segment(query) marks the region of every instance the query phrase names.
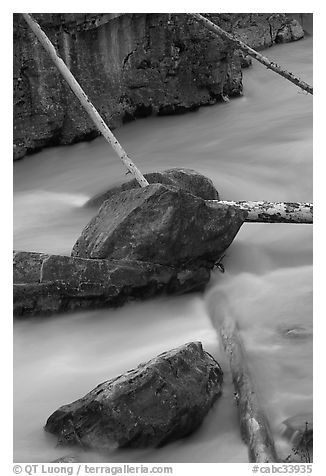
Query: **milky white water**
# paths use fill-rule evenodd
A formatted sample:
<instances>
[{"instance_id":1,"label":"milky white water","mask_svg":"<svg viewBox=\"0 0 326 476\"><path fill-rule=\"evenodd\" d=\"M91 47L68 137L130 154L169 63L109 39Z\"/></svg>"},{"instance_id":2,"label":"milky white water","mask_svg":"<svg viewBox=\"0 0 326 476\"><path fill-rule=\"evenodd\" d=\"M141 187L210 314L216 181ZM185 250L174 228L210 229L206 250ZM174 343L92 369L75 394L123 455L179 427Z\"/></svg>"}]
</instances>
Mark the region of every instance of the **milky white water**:
<instances>
[{"instance_id":1,"label":"milky white water","mask_svg":"<svg viewBox=\"0 0 326 476\"><path fill-rule=\"evenodd\" d=\"M249 362L263 406L269 417L279 451L285 454L288 450L280 433L280 424L287 417L312 410L312 225L244 224L224 259L225 273L215 272L205 293L155 299L142 303L130 303L117 310L108 309L14 322L14 461L19 462L48 462L66 454L78 454L72 449L56 448L56 438L42 431L47 417L61 405L79 398L99 383L130 369L163 351L193 340L201 340L205 349L216 357L225 371L225 387L223 395L194 435L159 449L118 451L104 456L91 453L81 455L82 461L201 462L247 462L247 451L240 438L230 376L210 318L220 319L227 313L237 320L246 346ZM186 115L138 120L115 131L118 138L143 172L174 167L191 167L211 178L223 199L238 200L312 201L312 97L255 62L253 69L244 71L244 96L228 103L204 108ZM127 178L121 164L104 140L100 138L92 142L45 150L16 163L14 169L14 249L67 254L94 211L80 207L88 198ZM308 82L312 83L312 36L296 43L274 47L264 53ZM289 337L285 332L295 327L305 331L302 338Z\"/></svg>"}]
</instances>

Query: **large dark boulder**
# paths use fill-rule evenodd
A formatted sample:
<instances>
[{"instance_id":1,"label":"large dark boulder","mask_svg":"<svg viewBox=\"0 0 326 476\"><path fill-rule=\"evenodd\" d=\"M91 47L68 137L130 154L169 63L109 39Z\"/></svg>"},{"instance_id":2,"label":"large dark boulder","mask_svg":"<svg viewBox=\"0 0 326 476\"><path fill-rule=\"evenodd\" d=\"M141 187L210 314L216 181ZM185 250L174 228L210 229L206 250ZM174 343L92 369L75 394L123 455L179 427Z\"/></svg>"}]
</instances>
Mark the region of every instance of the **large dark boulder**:
<instances>
[{"instance_id":1,"label":"large dark boulder","mask_svg":"<svg viewBox=\"0 0 326 476\"><path fill-rule=\"evenodd\" d=\"M58 436L60 444L74 444L99 450L107 450L119 447L155 447L185 436L194 431L201 423L222 390L223 374L219 365L209 354L204 351L200 342L192 342L164 353L124 374L100 384L82 398L70 404L62 406L50 416L44 429Z\"/></svg>"},{"instance_id":2,"label":"large dark boulder","mask_svg":"<svg viewBox=\"0 0 326 476\"><path fill-rule=\"evenodd\" d=\"M203 175L191 169L172 168L164 171L144 174L145 177L149 183L158 183L175 186L206 200L219 200L219 195L211 180ZM139 189L139 185L135 178L118 186L113 187L107 191L98 194L86 202L85 207L100 207L104 201L110 198L114 195L121 192L133 189Z\"/></svg>"},{"instance_id":3,"label":"large dark boulder","mask_svg":"<svg viewBox=\"0 0 326 476\"><path fill-rule=\"evenodd\" d=\"M22 316L40 314L49 314L60 311L107 306L119 306L129 299L144 299L162 293L183 293L202 289L209 280L210 271L202 267L196 270L188 269L179 270L174 268L141 261L93 260L30 252L14 252L13 294L14 302L13 310L16 316Z\"/></svg>"},{"instance_id":4,"label":"large dark boulder","mask_svg":"<svg viewBox=\"0 0 326 476\"><path fill-rule=\"evenodd\" d=\"M133 189L114 195L104 202L97 214L84 229L74 246L72 252L72 256L85 258L100 259L131 259L171 266L197 266L202 263L211 268L233 241L247 214L235 207L222 204L212 206L204 200L176 187L159 184L152 184L144 188Z\"/></svg>"}]
</instances>

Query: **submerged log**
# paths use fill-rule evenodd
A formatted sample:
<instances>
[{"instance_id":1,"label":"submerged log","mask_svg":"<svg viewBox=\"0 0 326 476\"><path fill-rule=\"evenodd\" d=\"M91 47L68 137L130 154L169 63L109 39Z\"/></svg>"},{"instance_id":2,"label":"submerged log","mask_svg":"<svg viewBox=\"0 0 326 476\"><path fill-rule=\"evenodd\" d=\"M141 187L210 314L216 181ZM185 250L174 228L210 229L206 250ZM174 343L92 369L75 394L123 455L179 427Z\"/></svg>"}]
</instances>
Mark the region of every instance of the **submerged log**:
<instances>
[{"instance_id":1,"label":"submerged log","mask_svg":"<svg viewBox=\"0 0 326 476\"><path fill-rule=\"evenodd\" d=\"M260 406L258 399L246 361L246 357L241 338L236 323L230 317L226 317L220 328L214 323L219 331L223 347L227 355L229 361L235 392L235 396L239 410L240 425L242 438L248 447L250 462L265 463L278 461L274 445L273 439L266 416Z\"/></svg>"},{"instance_id":2,"label":"submerged log","mask_svg":"<svg viewBox=\"0 0 326 476\"><path fill-rule=\"evenodd\" d=\"M27 13L22 13L22 15L35 35L49 55L53 62L68 84L71 89L78 99L98 129L105 139L112 147L129 171L134 176L141 187L145 187L149 184L140 171L128 156L126 152L116 138L104 121L79 84L64 62L59 56L55 48L47 36L40 27L38 23Z\"/></svg>"},{"instance_id":3,"label":"submerged log","mask_svg":"<svg viewBox=\"0 0 326 476\"><path fill-rule=\"evenodd\" d=\"M227 32L203 16L197 13L189 13L193 17L209 30L214 33L228 41L231 41L235 46L243 51L247 54L255 59L268 68L280 75L305 91L313 95L313 89L310 85L303 81L292 73L286 70L262 55L235 37L231 34Z\"/></svg>"},{"instance_id":4,"label":"submerged log","mask_svg":"<svg viewBox=\"0 0 326 476\"><path fill-rule=\"evenodd\" d=\"M234 206L247 211L248 215L245 220L247 222L282 223L288 223L309 224L313 223L313 203L289 202L278 202L256 201L226 201L210 200L206 202L213 206L220 204L224 204Z\"/></svg>"}]
</instances>

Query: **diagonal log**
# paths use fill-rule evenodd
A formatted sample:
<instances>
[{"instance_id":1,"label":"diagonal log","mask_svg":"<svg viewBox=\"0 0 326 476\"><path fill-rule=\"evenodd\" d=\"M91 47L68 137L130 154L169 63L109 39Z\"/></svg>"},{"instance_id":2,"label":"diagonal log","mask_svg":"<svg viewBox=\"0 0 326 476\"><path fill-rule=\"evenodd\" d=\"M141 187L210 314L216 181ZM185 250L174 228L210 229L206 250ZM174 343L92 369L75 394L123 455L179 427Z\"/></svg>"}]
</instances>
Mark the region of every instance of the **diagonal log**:
<instances>
[{"instance_id":1,"label":"diagonal log","mask_svg":"<svg viewBox=\"0 0 326 476\"><path fill-rule=\"evenodd\" d=\"M245 221L250 222L277 223L286 223L309 224L313 223L313 203L291 202L278 202L256 201L230 201L208 200L205 202L212 206L220 204L225 204L235 206L247 211L248 211L248 215Z\"/></svg>"},{"instance_id":2,"label":"diagonal log","mask_svg":"<svg viewBox=\"0 0 326 476\"><path fill-rule=\"evenodd\" d=\"M62 59L61 59L52 43L36 21L27 13L22 13L22 15L31 29L51 58L53 62L68 84L71 89L78 99L94 123L105 139L112 147L123 163L136 179L140 186L143 187L149 185L147 181L139 170L129 157L114 135L104 121L79 84Z\"/></svg>"},{"instance_id":3,"label":"diagonal log","mask_svg":"<svg viewBox=\"0 0 326 476\"><path fill-rule=\"evenodd\" d=\"M221 324L215 316L213 320L213 323L220 336L221 342L229 362L235 393L235 398L239 412L240 427L242 439L248 447L249 457L250 462L263 463L277 462L278 460L274 445L274 441L270 429L268 421L260 405L259 400L252 379L247 363L246 355L240 335L235 321L231 317L226 316Z\"/></svg>"},{"instance_id":4,"label":"diagonal log","mask_svg":"<svg viewBox=\"0 0 326 476\"><path fill-rule=\"evenodd\" d=\"M203 16L197 13L189 13L189 15L193 17L210 31L226 40L231 41L235 46L243 51L247 54L255 59L268 68L272 70L283 77L299 87L303 90L313 95L313 89L310 85L303 81L292 73L286 70L274 62L271 61L253 49L231 34L227 32Z\"/></svg>"}]
</instances>

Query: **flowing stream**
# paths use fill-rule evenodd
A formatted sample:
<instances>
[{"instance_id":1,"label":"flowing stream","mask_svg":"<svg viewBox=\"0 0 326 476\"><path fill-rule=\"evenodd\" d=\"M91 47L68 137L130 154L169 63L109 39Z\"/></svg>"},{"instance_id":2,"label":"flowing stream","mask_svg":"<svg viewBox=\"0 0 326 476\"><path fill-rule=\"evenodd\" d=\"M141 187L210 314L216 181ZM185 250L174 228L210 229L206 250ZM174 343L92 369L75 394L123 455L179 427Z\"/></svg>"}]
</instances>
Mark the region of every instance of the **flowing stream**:
<instances>
[{"instance_id":1,"label":"flowing stream","mask_svg":"<svg viewBox=\"0 0 326 476\"><path fill-rule=\"evenodd\" d=\"M103 456L93 452L79 455L82 461L129 462L247 462L247 450L240 437L230 374L211 319L218 320L227 311L238 322L246 347L249 363L262 404L268 415L279 452L286 457L289 447L282 436L282 421L290 416L312 411L312 225L262 224L244 224L224 258L226 273L214 272L205 294L196 293L178 297L163 297L139 303L130 303L121 308L78 312L65 315L14 321L14 462L49 462L66 454L77 454L77 450L56 447L56 438L44 432L43 427L49 415L61 405L79 398L100 383L130 369L164 351L193 340L200 340L206 350L215 356L225 372L224 393L199 430L189 437L159 449L141 450L121 450ZM222 198L228 200L312 201L312 98L287 81L255 62L252 69L244 70L244 95L227 103L203 108L196 112L179 116L147 118L130 123L114 132L142 172L178 167L193 168L212 179ZM69 255L74 242L95 211L81 207L93 195L127 179L123 166L101 137L91 142L48 149L14 164L14 249ZM312 83L312 36L298 42L274 47L264 53L307 81Z\"/></svg>"}]
</instances>

